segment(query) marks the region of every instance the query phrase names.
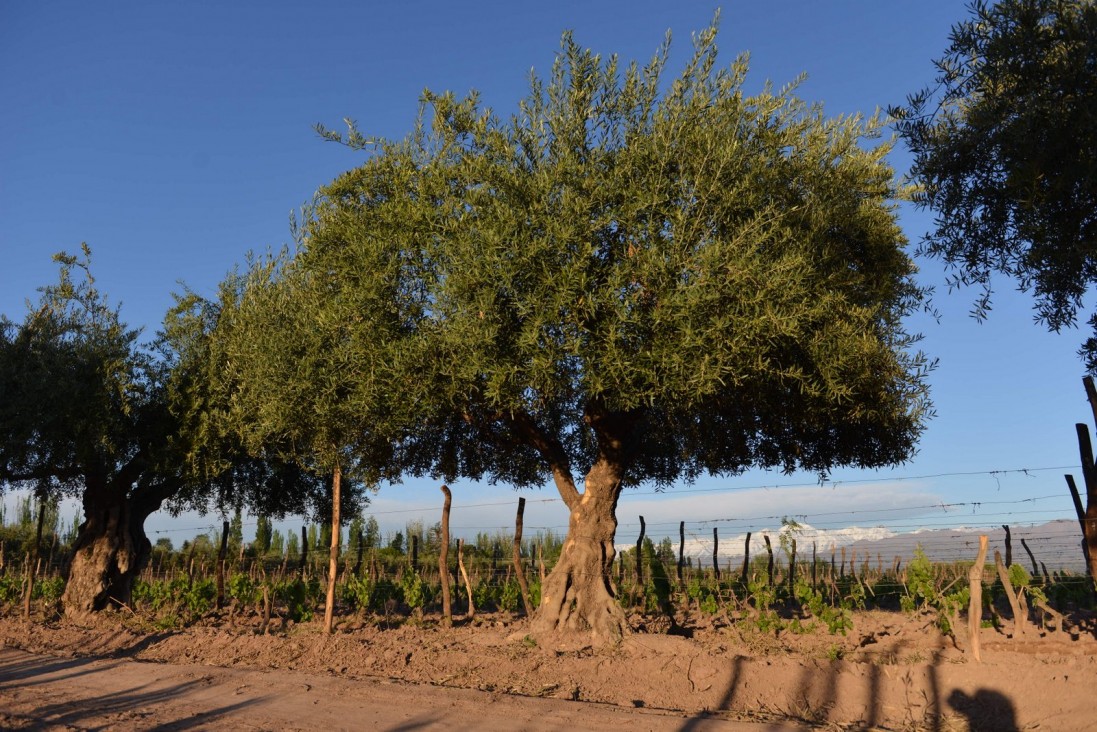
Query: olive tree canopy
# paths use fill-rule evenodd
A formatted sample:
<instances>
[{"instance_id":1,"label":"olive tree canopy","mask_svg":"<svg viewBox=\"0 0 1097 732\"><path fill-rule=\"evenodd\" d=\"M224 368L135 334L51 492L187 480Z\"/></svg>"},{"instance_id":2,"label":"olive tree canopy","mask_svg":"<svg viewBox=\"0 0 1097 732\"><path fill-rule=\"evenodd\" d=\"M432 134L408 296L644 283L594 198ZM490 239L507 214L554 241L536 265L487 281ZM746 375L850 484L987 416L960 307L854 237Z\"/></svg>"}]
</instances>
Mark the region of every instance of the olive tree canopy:
<instances>
[{"instance_id":1,"label":"olive tree canopy","mask_svg":"<svg viewBox=\"0 0 1097 732\"><path fill-rule=\"evenodd\" d=\"M732 475L753 467L826 471L841 465L872 467L901 463L911 455L929 408L925 379L927 364L901 319L922 300L895 216L896 185L882 145L865 145L882 126L879 119L833 118L795 98L792 88L744 94L745 57L718 67L714 27L697 34L694 55L677 78L664 78L669 43L645 66L600 58L566 36L548 79L532 76L530 93L508 117L482 108L477 97L425 92L419 125L404 141L369 141L352 123L346 136L319 127L321 134L367 153L365 161L324 188L302 227L301 243L285 275L323 285L324 312L341 323L347 349L358 349L347 367L369 375L365 387L389 406L398 471L538 486L550 476L570 512L569 534L560 559L544 587L534 630L590 629L603 640L618 637L626 628L609 569L614 558L615 508L623 486L646 483L662 486L708 474Z\"/></svg>"},{"instance_id":2,"label":"olive tree canopy","mask_svg":"<svg viewBox=\"0 0 1097 732\"><path fill-rule=\"evenodd\" d=\"M948 48L935 64L938 71L934 85L910 97L906 105L891 110L898 131L915 156L910 175L919 186L916 203L936 213L935 227L923 240L920 253L942 260L951 270L949 286L975 284L984 288L974 310L980 318L990 309L992 275L1003 274L1036 297L1036 319L1055 331L1074 325L1085 297L1097 280L1097 4L1089 0L1003 0L992 5L981 1L969 5L969 18L953 27ZM1091 336L1080 351L1091 371L1097 370L1097 336ZM1097 333L1096 313L1088 321Z\"/></svg>"},{"instance_id":3,"label":"olive tree canopy","mask_svg":"<svg viewBox=\"0 0 1097 732\"><path fill-rule=\"evenodd\" d=\"M90 270L90 249L85 245L81 256L58 254L59 281L41 289L41 297L19 324L0 316L0 489L11 486L31 489L39 499L80 498L83 511L63 600L66 613L77 617L114 604L129 604L132 583L149 556L151 547L144 530L145 519L163 506L176 510L254 506L276 515L311 502L322 486L310 475L272 456L255 458L246 454L238 440L199 440L217 407L208 389L197 387L208 364L208 347L196 310L183 308L169 316L163 336L154 344L143 344L96 285Z\"/></svg>"}]
</instances>

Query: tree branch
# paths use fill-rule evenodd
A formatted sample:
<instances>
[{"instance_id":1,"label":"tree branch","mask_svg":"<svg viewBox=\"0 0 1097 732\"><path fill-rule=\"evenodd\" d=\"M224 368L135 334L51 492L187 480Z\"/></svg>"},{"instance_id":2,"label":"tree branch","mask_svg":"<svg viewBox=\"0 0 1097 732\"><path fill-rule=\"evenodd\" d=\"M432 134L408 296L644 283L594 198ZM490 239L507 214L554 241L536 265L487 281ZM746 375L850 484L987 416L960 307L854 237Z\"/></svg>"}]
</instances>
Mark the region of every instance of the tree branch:
<instances>
[{"instance_id":1,"label":"tree branch","mask_svg":"<svg viewBox=\"0 0 1097 732\"><path fill-rule=\"evenodd\" d=\"M567 454L558 438L545 432L527 412L520 411L501 416L503 420L509 423L520 439L539 452L551 469L556 486L562 498L569 509L575 509L579 504L581 497L576 487Z\"/></svg>"}]
</instances>

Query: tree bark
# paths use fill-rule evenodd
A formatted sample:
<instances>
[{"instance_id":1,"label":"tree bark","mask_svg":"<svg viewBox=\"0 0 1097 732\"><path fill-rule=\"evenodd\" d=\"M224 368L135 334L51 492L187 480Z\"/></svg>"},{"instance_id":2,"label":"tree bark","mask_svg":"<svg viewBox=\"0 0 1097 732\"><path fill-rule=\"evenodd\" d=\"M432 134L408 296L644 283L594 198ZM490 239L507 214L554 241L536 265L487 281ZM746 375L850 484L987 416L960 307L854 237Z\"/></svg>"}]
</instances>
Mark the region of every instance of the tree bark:
<instances>
[{"instance_id":1,"label":"tree bark","mask_svg":"<svg viewBox=\"0 0 1097 732\"><path fill-rule=\"evenodd\" d=\"M66 616L73 619L80 619L111 606L131 605L133 581L146 564L151 554L151 544L144 531L144 522L149 515L159 509L167 494L166 488L147 488L128 497L125 489L114 486L91 486L86 489L83 498L84 521L79 528L73 550L73 556L62 600Z\"/></svg>"},{"instance_id":2,"label":"tree bark","mask_svg":"<svg viewBox=\"0 0 1097 732\"><path fill-rule=\"evenodd\" d=\"M341 492L341 468L337 463L333 471L332 498L331 541L329 556L329 565L327 589L325 605L324 632L328 634L332 633L333 625L334 603L341 532L341 518L340 514Z\"/></svg>"},{"instance_id":3,"label":"tree bark","mask_svg":"<svg viewBox=\"0 0 1097 732\"><path fill-rule=\"evenodd\" d=\"M24 595L24 618L29 618L34 585L37 577L40 550L44 525L46 499L39 497L38 502L38 508L37 525L34 543L28 559L26 587Z\"/></svg>"},{"instance_id":4,"label":"tree bark","mask_svg":"<svg viewBox=\"0 0 1097 732\"><path fill-rule=\"evenodd\" d=\"M558 486L570 510L569 527L559 560L547 578L542 590L542 601L532 623L532 632L539 634L591 631L596 642L609 644L617 641L629 631L624 612L617 602L611 571L615 555L614 540L617 524L615 513L621 487L621 467L600 459L586 476L584 493L580 494L571 486L560 487L561 477L557 475Z\"/></svg>"}]
</instances>

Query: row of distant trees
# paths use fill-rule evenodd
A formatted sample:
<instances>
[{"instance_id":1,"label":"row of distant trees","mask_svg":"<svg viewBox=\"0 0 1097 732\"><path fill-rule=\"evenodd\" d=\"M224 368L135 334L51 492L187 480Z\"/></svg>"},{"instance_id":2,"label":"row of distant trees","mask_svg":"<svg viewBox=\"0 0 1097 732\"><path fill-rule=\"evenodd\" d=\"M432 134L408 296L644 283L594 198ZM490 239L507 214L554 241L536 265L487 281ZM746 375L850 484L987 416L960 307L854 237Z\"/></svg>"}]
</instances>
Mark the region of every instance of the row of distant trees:
<instances>
[{"instance_id":1,"label":"row of distant trees","mask_svg":"<svg viewBox=\"0 0 1097 732\"><path fill-rule=\"evenodd\" d=\"M0 538L6 555L21 557L31 546L37 533L39 507L31 496L24 495L17 498L11 511L4 501L0 501ZM43 506L44 512L42 517L43 533L43 541L49 544L57 544L67 549L73 544L77 535L79 523L79 515L74 515L68 522L61 516L59 502L50 500Z\"/></svg>"},{"instance_id":2,"label":"row of distant trees","mask_svg":"<svg viewBox=\"0 0 1097 732\"><path fill-rule=\"evenodd\" d=\"M555 62L508 117L483 108L477 95L424 92L418 123L403 140L377 140L351 124L343 135L318 126L318 133L353 150L365 160L324 187L293 222L294 249L250 259L209 298L184 291L154 341L142 342L94 283L89 251L58 255L59 275L19 324L0 320L0 484L27 488L41 505L70 495L84 507L64 596L65 612L77 616L129 600L133 579L152 551L143 521L161 507L280 516L304 513L331 526L326 624L330 629L341 526L363 506L365 489L413 475L536 486L551 480L570 512L568 539L544 586L533 633L583 627L610 641L628 629L612 583L617 502L624 488L767 468L825 473L838 466L878 467L907 461L932 411L926 379L932 364L903 318L927 304L894 209L909 192L887 163L886 118L830 117L788 88L746 95L747 57L719 65L715 24L695 35L693 56L673 79L667 71L669 40L645 66L596 55L565 34ZM1090 0L1004 0L992 6L978 1L952 35L936 84L891 111L899 133L915 153L914 199L941 217L920 250L955 267L958 283L984 284L1002 272L1036 291L1039 316L1053 329L1072 324L1097 272L1094 43L1097 8Z\"/></svg>"}]
</instances>

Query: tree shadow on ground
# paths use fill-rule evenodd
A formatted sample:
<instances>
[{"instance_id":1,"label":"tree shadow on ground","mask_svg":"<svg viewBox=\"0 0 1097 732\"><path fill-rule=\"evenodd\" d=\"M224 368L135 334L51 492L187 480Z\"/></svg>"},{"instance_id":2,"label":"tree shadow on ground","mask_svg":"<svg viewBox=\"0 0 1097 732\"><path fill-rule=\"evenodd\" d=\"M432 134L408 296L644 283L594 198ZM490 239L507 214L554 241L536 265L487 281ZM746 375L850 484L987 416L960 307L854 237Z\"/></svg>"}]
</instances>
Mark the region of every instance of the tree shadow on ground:
<instances>
[{"instance_id":1,"label":"tree shadow on ground","mask_svg":"<svg viewBox=\"0 0 1097 732\"><path fill-rule=\"evenodd\" d=\"M120 662L105 662L92 659L55 659L4 653L0 658L0 692L11 692L19 699L19 689L42 687L34 693L35 707L32 713L8 713L10 718L35 726L91 728L108 728L120 723L141 725L143 719L153 714L150 710L156 708L156 718L148 725L167 730L199 729L207 727L212 721L263 701L265 697L254 697L198 712L187 708L186 699L188 692L206 687L206 679L197 679L186 682L154 686L152 682L106 693L73 695L70 683L76 677L87 677L99 673L111 674ZM56 690L49 688L51 684L59 684Z\"/></svg>"},{"instance_id":2,"label":"tree shadow on ground","mask_svg":"<svg viewBox=\"0 0 1097 732\"><path fill-rule=\"evenodd\" d=\"M967 718L970 732L1019 732L1014 706L1007 696L999 692L988 689L978 689L973 696L957 689L951 692L947 699L949 706Z\"/></svg>"},{"instance_id":3,"label":"tree shadow on ground","mask_svg":"<svg viewBox=\"0 0 1097 732\"><path fill-rule=\"evenodd\" d=\"M873 662L865 662L863 676L846 666L851 662L842 660L820 661L802 670L797 681L785 690L783 702L775 702L773 710L749 708L735 699L745 677L754 678L753 658L738 655L729 660L730 670L727 685L718 702L686 721L680 728L681 732L695 732L703 728L707 719L727 719L727 713L776 712L776 718L788 722L827 727L853 725L858 729L873 729L898 723L936 732L951 728L948 718L954 714L965 718L971 732L1015 732L1019 730L1014 702L1006 695L996 690L981 688L971 695L960 689L943 690L939 670L944 661L943 646L934 651L925 666L911 665L904 674L885 673L885 669L901 663L906 645L899 643ZM907 719L890 718L885 706L902 700L903 690L894 688L897 683L905 684ZM889 697L885 684L890 686L890 702L886 701Z\"/></svg>"},{"instance_id":4,"label":"tree shadow on ground","mask_svg":"<svg viewBox=\"0 0 1097 732\"><path fill-rule=\"evenodd\" d=\"M95 659L74 658L70 659L47 659L35 657L9 658L5 652L0 657L0 690L10 690L47 683L57 680L70 679L104 670L108 670L116 664L105 664ZM43 677L48 674L48 678Z\"/></svg>"}]
</instances>

